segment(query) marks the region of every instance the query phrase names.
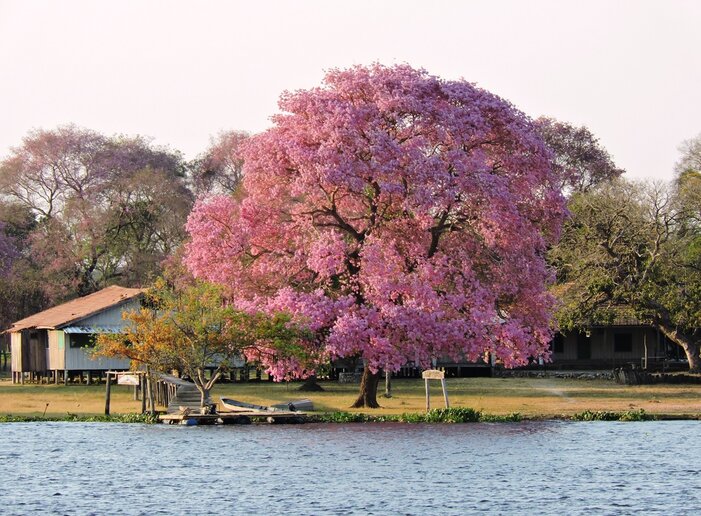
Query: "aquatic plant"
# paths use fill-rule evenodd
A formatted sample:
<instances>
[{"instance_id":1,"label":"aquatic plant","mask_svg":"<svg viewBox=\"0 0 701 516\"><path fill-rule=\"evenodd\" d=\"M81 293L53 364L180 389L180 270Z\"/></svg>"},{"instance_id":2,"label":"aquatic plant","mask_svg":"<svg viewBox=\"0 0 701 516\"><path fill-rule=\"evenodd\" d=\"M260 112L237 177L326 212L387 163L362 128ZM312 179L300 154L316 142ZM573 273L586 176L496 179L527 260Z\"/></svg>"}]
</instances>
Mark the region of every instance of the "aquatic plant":
<instances>
[{"instance_id":1,"label":"aquatic plant","mask_svg":"<svg viewBox=\"0 0 701 516\"><path fill-rule=\"evenodd\" d=\"M643 408L638 410L630 410L621 412L603 411L596 411L586 410L580 413L577 413L571 416L571 419L577 421L642 421L654 419L654 416L646 413Z\"/></svg>"}]
</instances>

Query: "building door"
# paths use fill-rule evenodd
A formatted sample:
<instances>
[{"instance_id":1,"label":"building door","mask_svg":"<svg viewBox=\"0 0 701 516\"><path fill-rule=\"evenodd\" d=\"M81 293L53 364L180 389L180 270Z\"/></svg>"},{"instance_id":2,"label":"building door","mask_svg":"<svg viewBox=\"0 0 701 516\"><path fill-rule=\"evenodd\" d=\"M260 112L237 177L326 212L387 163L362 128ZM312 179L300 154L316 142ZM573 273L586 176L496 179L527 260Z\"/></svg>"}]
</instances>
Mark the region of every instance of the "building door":
<instances>
[{"instance_id":1,"label":"building door","mask_svg":"<svg viewBox=\"0 0 701 516\"><path fill-rule=\"evenodd\" d=\"M577 337L577 358L585 360L591 359L591 338L588 334L580 333Z\"/></svg>"}]
</instances>

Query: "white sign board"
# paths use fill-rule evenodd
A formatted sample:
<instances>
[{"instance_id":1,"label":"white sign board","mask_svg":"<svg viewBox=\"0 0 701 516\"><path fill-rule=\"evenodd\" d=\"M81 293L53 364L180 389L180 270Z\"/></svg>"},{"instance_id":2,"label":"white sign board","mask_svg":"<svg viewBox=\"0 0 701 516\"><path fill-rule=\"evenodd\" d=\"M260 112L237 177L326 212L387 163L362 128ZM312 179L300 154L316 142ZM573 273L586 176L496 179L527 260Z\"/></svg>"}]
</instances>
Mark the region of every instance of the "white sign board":
<instances>
[{"instance_id":1,"label":"white sign board","mask_svg":"<svg viewBox=\"0 0 701 516\"><path fill-rule=\"evenodd\" d=\"M117 383L120 385L127 385L136 386L140 385L140 380L138 375L132 374L123 374L118 376Z\"/></svg>"},{"instance_id":2,"label":"white sign board","mask_svg":"<svg viewBox=\"0 0 701 516\"><path fill-rule=\"evenodd\" d=\"M445 375L444 371L436 370L427 370L423 371L422 376L425 379L444 379Z\"/></svg>"}]
</instances>

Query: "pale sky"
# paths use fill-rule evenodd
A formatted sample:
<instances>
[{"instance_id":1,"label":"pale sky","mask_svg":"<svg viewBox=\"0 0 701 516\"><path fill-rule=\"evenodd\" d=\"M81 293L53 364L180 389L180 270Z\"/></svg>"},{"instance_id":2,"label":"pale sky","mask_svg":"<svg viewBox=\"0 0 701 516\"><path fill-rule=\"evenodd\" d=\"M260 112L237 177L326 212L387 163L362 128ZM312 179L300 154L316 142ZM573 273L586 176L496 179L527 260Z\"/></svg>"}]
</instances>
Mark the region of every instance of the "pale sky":
<instances>
[{"instance_id":1,"label":"pale sky","mask_svg":"<svg viewBox=\"0 0 701 516\"><path fill-rule=\"evenodd\" d=\"M143 134L181 151L190 159L206 148L211 136L224 129L243 129L255 132L268 127L280 92L319 85L325 70L378 61L388 65L405 62L447 79L464 78L505 98L532 117L545 115L590 128L630 177L671 179L680 142L701 134L701 0L641 1L415 1L411 0L281 1L67 1L0 0L0 159L32 128L52 128L70 122L108 134Z\"/></svg>"}]
</instances>

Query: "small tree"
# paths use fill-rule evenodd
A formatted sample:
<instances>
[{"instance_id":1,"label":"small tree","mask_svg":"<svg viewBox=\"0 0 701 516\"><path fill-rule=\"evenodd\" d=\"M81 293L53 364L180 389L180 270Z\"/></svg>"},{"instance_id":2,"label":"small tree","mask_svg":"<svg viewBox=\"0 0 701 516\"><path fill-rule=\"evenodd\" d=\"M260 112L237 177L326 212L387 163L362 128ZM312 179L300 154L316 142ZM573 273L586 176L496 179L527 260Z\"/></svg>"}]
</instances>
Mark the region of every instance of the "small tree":
<instances>
[{"instance_id":1,"label":"small tree","mask_svg":"<svg viewBox=\"0 0 701 516\"><path fill-rule=\"evenodd\" d=\"M108 356L121 356L131 359L136 364L144 364L161 371L176 369L189 377L195 384L201 395L201 407L205 405L212 387L225 371L232 367L235 360L245 355L256 356L266 353L274 353L282 357L292 354L300 355L299 342L307 336L304 331L291 324L289 317L281 313L269 316L258 313L247 313L233 309L227 302L220 287L200 282L177 291L167 287L161 279L147 294L145 307L139 310L124 313L124 319L129 323L124 334L116 335L99 335L96 353ZM212 368L211 378L207 379L205 371Z\"/></svg>"}]
</instances>

